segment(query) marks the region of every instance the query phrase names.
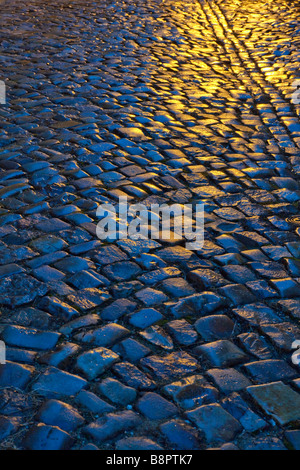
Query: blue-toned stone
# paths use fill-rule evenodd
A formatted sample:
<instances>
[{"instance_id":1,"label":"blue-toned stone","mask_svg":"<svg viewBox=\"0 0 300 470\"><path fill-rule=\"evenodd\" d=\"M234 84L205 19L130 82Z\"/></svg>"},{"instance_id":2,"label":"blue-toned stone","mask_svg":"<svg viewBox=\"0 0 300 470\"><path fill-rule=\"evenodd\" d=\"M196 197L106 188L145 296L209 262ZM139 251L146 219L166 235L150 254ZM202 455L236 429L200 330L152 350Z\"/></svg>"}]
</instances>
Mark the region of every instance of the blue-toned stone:
<instances>
[{"instance_id":1,"label":"blue-toned stone","mask_svg":"<svg viewBox=\"0 0 300 470\"><path fill-rule=\"evenodd\" d=\"M251 383L249 379L241 373L233 368L223 369L225 370L217 369L211 369L207 371L207 375L214 381L216 385L223 393L227 394L233 392L242 390L251 385Z\"/></svg>"},{"instance_id":2,"label":"blue-toned stone","mask_svg":"<svg viewBox=\"0 0 300 470\"><path fill-rule=\"evenodd\" d=\"M3 416L0 416L0 438L2 443L7 437L16 432L19 426L19 421L15 418L11 418Z\"/></svg>"},{"instance_id":3,"label":"blue-toned stone","mask_svg":"<svg viewBox=\"0 0 300 470\"><path fill-rule=\"evenodd\" d=\"M288 381L292 379L297 377L298 373L287 362L283 360L266 360L249 363L244 365L243 368L251 377L255 382L255 383L260 384L277 381L284 380Z\"/></svg>"},{"instance_id":4,"label":"blue-toned stone","mask_svg":"<svg viewBox=\"0 0 300 470\"><path fill-rule=\"evenodd\" d=\"M174 339L177 342L181 345L185 346L189 346L195 343L198 338L197 332L195 330L192 325L185 320L173 320L166 325L167 330Z\"/></svg>"},{"instance_id":5,"label":"blue-toned stone","mask_svg":"<svg viewBox=\"0 0 300 470\"><path fill-rule=\"evenodd\" d=\"M207 380L203 376L199 375L194 375L182 379L178 381L165 386L163 389L166 394L170 396L184 409L190 409L200 405L206 404L213 403L217 401L219 397L219 393L217 389L209 384Z\"/></svg>"},{"instance_id":6,"label":"blue-toned stone","mask_svg":"<svg viewBox=\"0 0 300 470\"><path fill-rule=\"evenodd\" d=\"M108 306L104 308L101 312L101 318L104 320L108 320L112 321L118 319L126 314L131 313L135 308L137 304L137 303L125 298L120 298L122 299L118 299Z\"/></svg>"},{"instance_id":7,"label":"blue-toned stone","mask_svg":"<svg viewBox=\"0 0 300 470\"><path fill-rule=\"evenodd\" d=\"M195 327L197 331L205 341L208 341L220 339L228 339L233 335L235 326L232 320L228 316L224 315L211 315L200 319L195 322Z\"/></svg>"},{"instance_id":8,"label":"blue-toned stone","mask_svg":"<svg viewBox=\"0 0 300 470\"><path fill-rule=\"evenodd\" d=\"M64 396L72 396L77 394L81 389L86 387L87 381L78 376L65 372L53 367L50 367L38 377L37 381L33 383L32 390L40 395L50 398L58 398Z\"/></svg>"},{"instance_id":9,"label":"blue-toned stone","mask_svg":"<svg viewBox=\"0 0 300 470\"><path fill-rule=\"evenodd\" d=\"M138 328L144 329L158 322L164 318L164 317L160 312L153 308L144 308L138 312L130 314L128 317L129 323Z\"/></svg>"},{"instance_id":10,"label":"blue-toned stone","mask_svg":"<svg viewBox=\"0 0 300 470\"><path fill-rule=\"evenodd\" d=\"M127 259L127 255L117 247L113 245L108 245L103 247L96 250L93 254L93 258L94 260L102 265L109 265L115 262L120 262Z\"/></svg>"},{"instance_id":11,"label":"blue-toned stone","mask_svg":"<svg viewBox=\"0 0 300 470\"><path fill-rule=\"evenodd\" d=\"M37 250L43 254L46 254L62 250L63 249L67 246L67 243L63 240L53 235L49 235L47 236L43 236L34 240L30 242L30 246L36 250Z\"/></svg>"},{"instance_id":12,"label":"blue-toned stone","mask_svg":"<svg viewBox=\"0 0 300 470\"><path fill-rule=\"evenodd\" d=\"M254 326L258 326L265 323L269 324L274 323L279 323L283 321L281 319L273 309L269 307L262 303L252 303L254 304L249 304L239 308L233 309L233 311L237 316L243 320L245 320Z\"/></svg>"},{"instance_id":13,"label":"blue-toned stone","mask_svg":"<svg viewBox=\"0 0 300 470\"><path fill-rule=\"evenodd\" d=\"M56 367L65 366L72 358L76 354L80 351L80 347L74 343L70 343L66 342L67 343L62 343L57 346L53 351L54 352L49 352L44 354L39 357L39 362L50 365Z\"/></svg>"},{"instance_id":14,"label":"blue-toned stone","mask_svg":"<svg viewBox=\"0 0 300 470\"><path fill-rule=\"evenodd\" d=\"M54 348L61 335L55 332L39 330L17 326L7 326L4 330L2 336L5 342L10 345L26 348L29 348L41 350L48 350Z\"/></svg>"},{"instance_id":15,"label":"blue-toned stone","mask_svg":"<svg viewBox=\"0 0 300 470\"><path fill-rule=\"evenodd\" d=\"M147 368L154 374L157 379L165 381L169 381L178 378L178 376L190 374L196 371L198 364L196 360L191 356L185 352L180 351L178 352L174 352L166 356L158 356L154 355L146 358L144 358L140 361L141 365Z\"/></svg>"},{"instance_id":16,"label":"blue-toned stone","mask_svg":"<svg viewBox=\"0 0 300 470\"><path fill-rule=\"evenodd\" d=\"M178 450L199 450L201 441L196 430L191 426L182 421L178 420L172 420L168 421L160 426L160 430L163 435L168 441L172 447Z\"/></svg>"},{"instance_id":17,"label":"blue-toned stone","mask_svg":"<svg viewBox=\"0 0 300 470\"><path fill-rule=\"evenodd\" d=\"M196 348L195 352L202 354L206 357L213 366L218 367L229 367L245 362L249 358L243 351L230 341L226 340L220 340L214 342L205 344L200 346Z\"/></svg>"},{"instance_id":18,"label":"blue-toned stone","mask_svg":"<svg viewBox=\"0 0 300 470\"><path fill-rule=\"evenodd\" d=\"M1 279L0 284L0 304L10 306L8 307L13 307L26 304L34 300L36 297L45 295L47 293L48 289L47 285L24 273L20 273Z\"/></svg>"},{"instance_id":19,"label":"blue-toned stone","mask_svg":"<svg viewBox=\"0 0 300 470\"><path fill-rule=\"evenodd\" d=\"M256 333L244 333L237 336L246 351L261 360L270 359L274 356L270 350L266 341Z\"/></svg>"},{"instance_id":20,"label":"blue-toned stone","mask_svg":"<svg viewBox=\"0 0 300 470\"><path fill-rule=\"evenodd\" d=\"M130 410L128 411L124 411L113 413L108 414L104 417L98 419L87 426L84 429L85 434L92 437L97 442L101 443L109 440L113 438L126 431L133 429L137 427L141 424L141 419L139 415Z\"/></svg>"},{"instance_id":21,"label":"blue-toned stone","mask_svg":"<svg viewBox=\"0 0 300 470\"><path fill-rule=\"evenodd\" d=\"M151 380L149 376L142 372L139 368L128 362L117 363L113 368L113 370L119 378L123 381L129 386L139 390L151 390L156 387L155 383Z\"/></svg>"},{"instance_id":22,"label":"blue-toned stone","mask_svg":"<svg viewBox=\"0 0 300 470\"><path fill-rule=\"evenodd\" d=\"M287 448L286 448L281 440L275 437L260 437L262 438L255 437L252 441L243 446L243 450L250 451L280 451L287 450Z\"/></svg>"},{"instance_id":23,"label":"blue-toned stone","mask_svg":"<svg viewBox=\"0 0 300 470\"><path fill-rule=\"evenodd\" d=\"M115 352L124 358L124 359L134 363L139 361L142 358L148 355L152 351L145 346L134 339L128 338L119 343L112 348L114 352Z\"/></svg>"},{"instance_id":24,"label":"blue-toned stone","mask_svg":"<svg viewBox=\"0 0 300 470\"><path fill-rule=\"evenodd\" d=\"M285 437L290 445L292 446L293 450L300 450L300 430L290 430L285 432Z\"/></svg>"},{"instance_id":25,"label":"blue-toned stone","mask_svg":"<svg viewBox=\"0 0 300 470\"><path fill-rule=\"evenodd\" d=\"M97 346L110 347L122 339L130 334L129 330L115 323L109 323L109 324L91 331L80 333L75 336L75 339L81 341L90 345Z\"/></svg>"},{"instance_id":26,"label":"blue-toned stone","mask_svg":"<svg viewBox=\"0 0 300 470\"><path fill-rule=\"evenodd\" d=\"M84 270L76 273L68 279L68 283L69 283L73 286L78 289L93 288L101 286L108 286L110 283L107 278L103 276L92 270L86 271Z\"/></svg>"},{"instance_id":27,"label":"blue-toned stone","mask_svg":"<svg viewBox=\"0 0 300 470\"><path fill-rule=\"evenodd\" d=\"M69 295L67 298L71 303L75 304L78 309L83 310L88 310L93 308L98 307L104 302L111 298L109 293L98 288L85 288Z\"/></svg>"},{"instance_id":28,"label":"blue-toned stone","mask_svg":"<svg viewBox=\"0 0 300 470\"><path fill-rule=\"evenodd\" d=\"M111 401L116 404L125 406L135 401L137 394L136 390L134 388L126 386L120 382L116 380L111 378L107 378L99 384L98 389L103 395Z\"/></svg>"},{"instance_id":29,"label":"blue-toned stone","mask_svg":"<svg viewBox=\"0 0 300 470\"><path fill-rule=\"evenodd\" d=\"M196 316L198 317L200 313L205 314L210 313L227 304L226 303L225 299L219 295L212 292L204 292L201 294L195 294L182 299L175 303L170 303L169 308L172 315L176 318L180 318L188 316Z\"/></svg>"},{"instance_id":30,"label":"blue-toned stone","mask_svg":"<svg viewBox=\"0 0 300 470\"><path fill-rule=\"evenodd\" d=\"M194 289L185 279L181 278L174 278L170 279L167 279L162 282L162 287L165 292L172 297L182 297L186 296L191 295L196 292L195 291Z\"/></svg>"},{"instance_id":31,"label":"blue-toned stone","mask_svg":"<svg viewBox=\"0 0 300 470\"><path fill-rule=\"evenodd\" d=\"M46 401L39 410L36 416L36 419L41 422L48 425L56 426L63 430L67 432L72 432L79 426L83 425L85 420L78 412L77 410L68 404L54 399L49 399L51 400Z\"/></svg>"},{"instance_id":32,"label":"blue-toned stone","mask_svg":"<svg viewBox=\"0 0 300 470\"><path fill-rule=\"evenodd\" d=\"M79 315L78 311L67 303L63 301L58 298L53 296L54 297L45 297L39 302L39 306L56 317L61 318L66 321L70 320L70 319Z\"/></svg>"},{"instance_id":33,"label":"blue-toned stone","mask_svg":"<svg viewBox=\"0 0 300 470\"><path fill-rule=\"evenodd\" d=\"M236 306L251 303L256 301L256 298L254 294L250 291L244 285L240 284L231 284L226 286L219 288L219 293L223 296L225 296L230 300L232 304Z\"/></svg>"},{"instance_id":34,"label":"blue-toned stone","mask_svg":"<svg viewBox=\"0 0 300 470\"><path fill-rule=\"evenodd\" d=\"M234 439L238 433L242 431L242 427L238 421L218 404L212 404L210 405L204 405L191 411L186 412L187 417L205 434L206 440L210 443L225 443Z\"/></svg>"},{"instance_id":35,"label":"blue-toned stone","mask_svg":"<svg viewBox=\"0 0 300 470\"><path fill-rule=\"evenodd\" d=\"M34 363L37 357L38 353L36 352L23 349L16 348L6 347L6 360L17 363L21 363L32 364Z\"/></svg>"},{"instance_id":36,"label":"blue-toned stone","mask_svg":"<svg viewBox=\"0 0 300 470\"><path fill-rule=\"evenodd\" d=\"M223 400L222 404L225 409L237 419L238 419L246 431L251 432L256 432L266 427L268 423L261 418L249 408L247 404L237 393L233 393L231 396Z\"/></svg>"},{"instance_id":37,"label":"blue-toned stone","mask_svg":"<svg viewBox=\"0 0 300 470\"><path fill-rule=\"evenodd\" d=\"M300 395L282 382L279 381L263 385L251 386L247 388L248 392L255 401L264 411L268 415L275 419L277 423L283 426L293 422L297 422L300 418Z\"/></svg>"},{"instance_id":38,"label":"blue-toned stone","mask_svg":"<svg viewBox=\"0 0 300 470\"><path fill-rule=\"evenodd\" d=\"M81 390L75 399L77 403L81 405L88 410L93 413L99 415L106 413L111 412L115 410L115 407L109 404L103 400L93 393L89 391Z\"/></svg>"},{"instance_id":39,"label":"blue-toned stone","mask_svg":"<svg viewBox=\"0 0 300 470\"><path fill-rule=\"evenodd\" d=\"M26 365L21 365L10 361L6 361L6 363L0 365L0 387L14 387L23 390L27 385L32 378L35 371L34 367Z\"/></svg>"},{"instance_id":40,"label":"blue-toned stone","mask_svg":"<svg viewBox=\"0 0 300 470\"><path fill-rule=\"evenodd\" d=\"M166 419L171 417L178 413L177 407L170 402L159 395L155 393L151 392L147 392L138 400L137 407L140 412L150 420L157 420Z\"/></svg>"},{"instance_id":41,"label":"blue-toned stone","mask_svg":"<svg viewBox=\"0 0 300 470\"><path fill-rule=\"evenodd\" d=\"M146 288L139 291L135 294L136 298L140 300L143 304L150 307L154 305L156 305L168 300L168 297L162 292L161 291L150 288Z\"/></svg>"},{"instance_id":42,"label":"blue-toned stone","mask_svg":"<svg viewBox=\"0 0 300 470\"><path fill-rule=\"evenodd\" d=\"M25 449L38 451L53 450L69 450L72 445L73 445L74 441L72 437L69 434L55 426L51 426L40 423L30 428L29 432L27 433L23 442Z\"/></svg>"},{"instance_id":43,"label":"blue-toned stone","mask_svg":"<svg viewBox=\"0 0 300 470\"><path fill-rule=\"evenodd\" d=\"M89 262L86 260L82 258L73 256L68 256L70 257L67 257L62 260L55 263L55 267L59 270L64 271L68 273L73 274L80 271L89 269Z\"/></svg>"},{"instance_id":44,"label":"blue-toned stone","mask_svg":"<svg viewBox=\"0 0 300 470\"><path fill-rule=\"evenodd\" d=\"M141 272L141 268L135 263L130 261L125 261L123 262L118 262L110 265L103 268L103 272L108 278L118 282L122 281L126 281L131 279L136 276Z\"/></svg>"},{"instance_id":45,"label":"blue-toned stone","mask_svg":"<svg viewBox=\"0 0 300 470\"><path fill-rule=\"evenodd\" d=\"M82 353L78 358L76 362L76 366L78 370L82 372L90 381L101 375L115 363L120 358L117 354L108 349L101 347Z\"/></svg>"},{"instance_id":46,"label":"blue-toned stone","mask_svg":"<svg viewBox=\"0 0 300 470\"><path fill-rule=\"evenodd\" d=\"M164 449L158 444L152 440L146 437L140 436L138 437L131 437L122 439L116 442L116 450L133 451L149 451L153 450L154 451L159 451Z\"/></svg>"}]
</instances>

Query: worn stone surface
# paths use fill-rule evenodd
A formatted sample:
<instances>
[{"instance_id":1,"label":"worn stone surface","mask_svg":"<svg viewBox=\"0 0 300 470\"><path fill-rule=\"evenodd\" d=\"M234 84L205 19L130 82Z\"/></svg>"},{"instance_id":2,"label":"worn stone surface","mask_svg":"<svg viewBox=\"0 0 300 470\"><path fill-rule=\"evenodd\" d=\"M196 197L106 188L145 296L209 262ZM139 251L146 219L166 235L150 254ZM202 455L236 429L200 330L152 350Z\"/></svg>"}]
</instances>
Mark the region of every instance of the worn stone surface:
<instances>
[{"instance_id":1,"label":"worn stone surface","mask_svg":"<svg viewBox=\"0 0 300 470\"><path fill-rule=\"evenodd\" d=\"M141 397L137 404L138 410L145 416L151 420L160 420L169 418L175 415L178 411L175 405L159 395L151 392L147 392L146 394Z\"/></svg>"},{"instance_id":2,"label":"worn stone surface","mask_svg":"<svg viewBox=\"0 0 300 470\"><path fill-rule=\"evenodd\" d=\"M257 402L266 413L271 415L279 424L284 425L292 422L296 422L300 420L300 402L299 395L293 390L282 382L274 382L266 385L252 386L247 389L250 394Z\"/></svg>"},{"instance_id":3,"label":"worn stone surface","mask_svg":"<svg viewBox=\"0 0 300 470\"><path fill-rule=\"evenodd\" d=\"M89 379L92 380L102 374L113 364L118 360L119 356L110 350L106 348L97 348L92 350L85 352L79 356L76 363L76 367Z\"/></svg>"},{"instance_id":4,"label":"worn stone surface","mask_svg":"<svg viewBox=\"0 0 300 470\"><path fill-rule=\"evenodd\" d=\"M96 440L96 442L103 443L101 442L106 441L128 430L136 428L141 422L141 418L137 414L132 411L124 411L116 413L110 413L87 426L84 430L84 432Z\"/></svg>"},{"instance_id":5,"label":"worn stone surface","mask_svg":"<svg viewBox=\"0 0 300 470\"><path fill-rule=\"evenodd\" d=\"M62 402L57 400L49 400L43 404L38 413L36 417L40 422L50 425L58 427L63 430L67 432L71 432L84 423L84 418L73 407Z\"/></svg>"},{"instance_id":6,"label":"worn stone surface","mask_svg":"<svg viewBox=\"0 0 300 470\"><path fill-rule=\"evenodd\" d=\"M6 341L7 363L0 366L0 449L131 449L279 449L299 447L299 365L292 362L293 342L300 339L300 238L299 220L300 184L300 109L295 82L299 79L299 14L296 3L283 0L249 2L245 0L163 0L59 0L0 1L1 60L8 104L0 104L0 340ZM205 204L204 247L196 250L187 247L176 225L169 240L165 231L155 240L101 240L97 238L98 204L116 205L119 196L128 197L128 203Z\"/></svg>"},{"instance_id":7,"label":"worn stone surface","mask_svg":"<svg viewBox=\"0 0 300 470\"><path fill-rule=\"evenodd\" d=\"M198 433L193 427L182 421L176 420L172 420L166 422L159 427L163 435L168 441L173 448L180 450L199 450L203 441L199 437Z\"/></svg>"},{"instance_id":8,"label":"worn stone surface","mask_svg":"<svg viewBox=\"0 0 300 470\"><path fill-rule=\"evenodd\" d=\"M45 450L69 450L72 445L74 441L69 434L62 430L57 427L47 425L41 423L31 428L27 434L23 442L25 449L38 451Z\"/></svg>"},{"instance_id":9,"label":"worn stone surface","mask_svg":"<svg viewBox=\"0 0 300 470\"><path fill-rule=\"evenodd\" d=\"M137 394L135 389L131 387L126 386L120 382L111 378L107 378L101 382L99 386L99 390L105 397L111 401L116 404L124 405L128 405L135 401Z\"/></svg>"},{"instance_id":10,"label":"worn stone surface","mask_svg":"<svg viewBox=\"0 0 300 470\"><path fill-rule=\"evenodd\" d=\"M236 419L232 417L232 415L227 412L218 404L212 404L210 405L204 405L191 411L187 412L188 418L195 423L198 428L204 433L206 440L210 443L221 443L230 441L241 431L242 427Z\"/></svg>"},{"instance_id":11,"label":"worn stone surface","mask_svg":"<svg viewBox=\"0 0 300 470\"><path fill-rule=\"evenodd\" d=\"M142 437L134 437L122 439L116 442L116 450L134 451L145 450L152 450L156 451L163 450L163 448L154 441L153 440L146 437L140 436Z\"/></svg>"}]
</instances>

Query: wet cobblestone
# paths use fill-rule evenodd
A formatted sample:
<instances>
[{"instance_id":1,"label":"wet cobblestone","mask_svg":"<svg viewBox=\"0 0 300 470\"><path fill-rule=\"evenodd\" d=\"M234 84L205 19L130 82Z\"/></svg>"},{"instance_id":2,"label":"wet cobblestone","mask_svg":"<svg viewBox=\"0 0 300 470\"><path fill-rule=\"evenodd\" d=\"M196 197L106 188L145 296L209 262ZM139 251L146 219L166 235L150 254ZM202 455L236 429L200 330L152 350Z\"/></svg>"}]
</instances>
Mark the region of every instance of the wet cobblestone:
<instances>
[{"instance_id":1,"label":"wet cobblestone","mask_svg":"<svg viewBox=\"0 0 300 470\"><path fill-rule=\"evenodd\" d=\"M299 7L298 2L230 0L100 0L23 0L0 3L1 77L7 88L7 104L0 107L0 338L7 343L7 363L0 366L0 449L117 449L121 450L228 449L299 449L300 369L292 360L292 343L300 338L300 241L299 237L300 105L293 101L293 83L300 78ZM97 204L115 203L122 194L131 202L183 204L202 201L205 205L205 244L200 251L188 251L181 240L101 242L96 236Z\"/></svg>"}]
</instances>

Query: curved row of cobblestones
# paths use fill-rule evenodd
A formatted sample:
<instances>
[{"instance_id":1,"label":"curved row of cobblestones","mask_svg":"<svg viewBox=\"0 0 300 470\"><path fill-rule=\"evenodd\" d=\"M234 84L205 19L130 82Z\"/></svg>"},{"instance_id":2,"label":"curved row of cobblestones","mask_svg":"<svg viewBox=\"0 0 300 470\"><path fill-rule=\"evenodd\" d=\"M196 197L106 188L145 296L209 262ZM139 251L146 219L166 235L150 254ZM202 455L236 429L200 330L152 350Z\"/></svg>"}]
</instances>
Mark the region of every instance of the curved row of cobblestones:
<instances>
[{"instance_id":1,"label":"curved row of cobblestones","mask_svg":"<svg viewBox=\"0 0 300 470\"><path fill-rule=\"evenodd\" d=\"M299 239L300 105L293 101L295 80L299 79L299 7L296 2L231 0L101 0L31 0L0 4L0 21L2 76L7 88L8 105L0 105L0 339L6 343L7 363L0 366L0 449L176 449L300 449L300 367L293 360L293 342L300 339L300 243ZM117 202L120 195L143 204L204 202L205 206L205 246L199 251L188 251L183 240L101 242L96 236L97 205Z\"/></svg>"}]
</instances>

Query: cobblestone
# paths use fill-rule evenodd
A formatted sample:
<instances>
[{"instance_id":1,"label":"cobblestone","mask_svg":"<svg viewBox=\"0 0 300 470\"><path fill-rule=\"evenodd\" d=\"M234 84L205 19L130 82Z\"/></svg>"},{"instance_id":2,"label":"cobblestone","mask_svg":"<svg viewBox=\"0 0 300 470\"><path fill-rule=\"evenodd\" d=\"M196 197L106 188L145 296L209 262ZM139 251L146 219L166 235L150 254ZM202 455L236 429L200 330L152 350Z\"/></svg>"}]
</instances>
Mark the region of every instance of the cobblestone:
<instances>
[{"instance_id":1,"label":"cobblestone","mask_svg":"<svg viewBox=\"0 0 300 470\"><path fill-rule=\"evenodd\" d=\"M228 449L259 450L299 448L299 366L292 361L293 342L300 339L300 240L299 217L300 185L300 108L294 99L294 82L299 79L299 16L296 2L229 0L147 0L50 0L4 1L0 6L2 79L7 88L7 104L0 107L0 339L7 343L7 363L0 366L0 449L61 450L66 449L153 450ZM182 233L179 239L137 240L125 239L100 241L96 234L98 204L116 204L119 196L127 197L129 203L189 204L203 202L205 211L204 244L200 250L187 250Z\"/></svg>"}]
</instances>

